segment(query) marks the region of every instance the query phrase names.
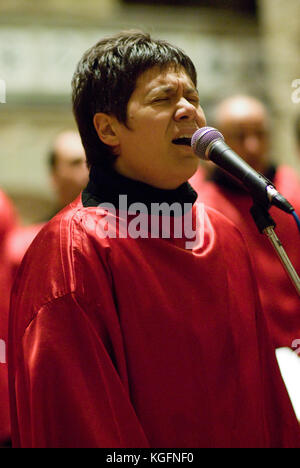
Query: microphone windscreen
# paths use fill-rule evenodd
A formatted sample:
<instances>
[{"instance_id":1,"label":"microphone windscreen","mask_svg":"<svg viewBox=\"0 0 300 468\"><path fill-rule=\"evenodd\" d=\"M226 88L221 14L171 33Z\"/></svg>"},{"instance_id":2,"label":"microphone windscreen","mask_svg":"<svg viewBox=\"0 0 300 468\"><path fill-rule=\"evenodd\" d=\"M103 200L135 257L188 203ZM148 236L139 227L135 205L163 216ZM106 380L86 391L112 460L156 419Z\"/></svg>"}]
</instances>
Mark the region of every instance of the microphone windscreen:
<instances>
[{"instance_id":1,"label":"microphone windscreen","mask_svg":"<svg viewBox=\"0 0 300 468\"><path fill-rule=\"evenodd\" d=\"M216 129L212 127L207 126L199 129L194 133L191 139L191 145L194 153L202 159L210 159L206 155L206 150L209 145L212 141L220 139L224 140L223 135Z\"/></svg>"}]
</instances>

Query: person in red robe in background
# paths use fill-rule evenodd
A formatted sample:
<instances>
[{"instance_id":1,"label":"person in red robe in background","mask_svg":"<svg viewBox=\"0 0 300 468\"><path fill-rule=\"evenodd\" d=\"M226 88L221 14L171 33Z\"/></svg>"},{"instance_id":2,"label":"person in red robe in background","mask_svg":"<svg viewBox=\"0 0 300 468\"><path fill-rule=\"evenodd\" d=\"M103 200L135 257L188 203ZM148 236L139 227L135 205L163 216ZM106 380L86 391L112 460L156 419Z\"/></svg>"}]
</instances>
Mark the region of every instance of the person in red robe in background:
<instances>
[{"instance_id":1,"label":"person in red robe in background","mask_svg":"<svg viewBox=\"0 0 300 468\"><path fill-rule=\"evenodd\" d=\"M208 205L218 210L237 226L246 239L253 262L263 308L266 317L271 331L275 347L293 347L294 341L300 337L300 301L297 293L267 237L259 232L249 210L253 204L252 198L236 181L220 169L216 167L205 184L192 185L197 190L200 199ZM294 207L299 216L300 213L300 181L297 173L290 166L283 164L276 164L270 157L269 151L270 129L269 117L266 108L262 102L250 96L237 95L227 98L218 105L215 114L215 125L223 135L226 143L241 157L257 171L263 174L274 184L276 188ZM296 270L300 275L300 263L299 232L292 216L273 206L269 212L276 224L275 231Z\"/></svg>"},{"instance_id":2,"label":"person in red robe in background","mask_svg":"<svg viewBox=\"0 0 300 468\"><path fill-rule=\"evenodd\" d=\"M27 226L15 222L15 215L7 199L0 192L0 211L1 215L0 238L0 256L1 260L0 269L1 309L0 339L6 340L8 321L8 312L10 291L18 269L26 252L33 240L45 224L45 221ZM88 180L88 172L85 154L78 131L73 130L66 130L59 133L53 141L49 155L49 163L51 180L57 199L56 213L74 200L86 185ZM7 372L6 363L1 361L0 366L1 375L0 388L0 445L9 445L10 438L7 379L1 374Z\"/></svg>"},{"instance_id":3,"label":"person in red robe in background","mask_svg":"<svg viewBox=\"0 0 300 468\"><path fill-rule=\"evenodd\" d=\"M9 264L5 247L7 237L11 231L15 228L18 223L18 218L16 212L12 203L4 193L0 190L0 299L0 385L0 447L9 446L10 442L10 427L9 416L8 393L7 370L7 339L8 315L10 291L10 281Z\"/></svg>"},{"instance_id":4,"label":"person in red robe in background","mask_svg":"<svg viewBox=\"0 0 300 468\"><path fill-rule=\"evenodd\" d=\"M72 81L74 112L90 168L90 180L82 194L48 223L36 237L26 254L18 273L12 296L10 323L9 368L13 447L109 447L113 448L188 447L299 447L299 426L280 375L260 305L249 257L243 238L235 226L216 211L196 202L197 195L187 181L196 171L199 162L190 145L191 135L206 123L198 95L196 70L189 57L179 48L139 31L127 31L101 40L87 51L79 62Z\"/></svg>"},{"instance_id":5,"label":"person in red robe in background","mask_svg":"<svg viewBox=\"0 0 300 468\"><path fill-rule=\"evenodd\" d=\"M79 133L71 128L58 133L51 145L48 160L49 165L51 182L56 198L56 208L49 218L53 217L56 213L72 202L86 185L88 181L88 169L86 163L86 158L84 149L82 145ZM25 253L33 240L40 230L45 225L46 221L26 226L19 225L18 228L13 230L7 240L6 245L6 249L9 259L12 274L12 278L14 278Z\"/></svg>"}]
</instances>

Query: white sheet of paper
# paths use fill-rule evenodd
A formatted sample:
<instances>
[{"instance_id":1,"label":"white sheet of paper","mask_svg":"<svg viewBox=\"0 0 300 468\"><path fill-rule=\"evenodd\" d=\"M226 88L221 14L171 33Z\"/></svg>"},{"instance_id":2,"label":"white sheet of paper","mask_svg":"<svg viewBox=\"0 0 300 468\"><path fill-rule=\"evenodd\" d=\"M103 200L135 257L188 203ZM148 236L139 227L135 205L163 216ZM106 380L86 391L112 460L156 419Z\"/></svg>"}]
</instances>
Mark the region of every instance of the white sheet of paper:
<instances>
[{"instance_id":1,"label":"white sheet of paper","mask_svg":"<svg viewBox=\"0 0 300 468\"><path fill-rule=\"evenodd\" d=\"M293 350L289 348L280 348L276 350L276 356L282 377L284 381L291 401L296 415L300 422L300 354L299 349Z\"/></svg>"}]
</instances>

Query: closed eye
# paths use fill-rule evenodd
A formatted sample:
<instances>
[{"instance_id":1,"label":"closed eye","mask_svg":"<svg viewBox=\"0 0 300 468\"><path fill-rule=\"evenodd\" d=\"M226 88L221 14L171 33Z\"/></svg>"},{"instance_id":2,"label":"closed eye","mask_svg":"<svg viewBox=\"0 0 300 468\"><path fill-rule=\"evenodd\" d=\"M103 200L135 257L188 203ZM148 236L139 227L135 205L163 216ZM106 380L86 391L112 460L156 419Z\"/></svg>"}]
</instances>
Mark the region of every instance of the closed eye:
<instances>
[{"instance_id":1,"label":"closed eye","mask_svg":"<svg viewBox=\"0 0 300 468\"><path fill-rule=\"evenodd\" d=\"M169 100L169 97L165 97L163 98L157 98L152 101L152 103L167 101Z\"/></svg>"},{"instance_id":2,"label":"closed eye","mask_svg":"<svg viewBox=\"0 0 300 468\"><path fill-rule=\"evenodd\" d=\"M196 105L200 104L199 103L199 99L196 95L195 97L186 97L187 100L192 103Z\"/></svg>"}]
</instances>

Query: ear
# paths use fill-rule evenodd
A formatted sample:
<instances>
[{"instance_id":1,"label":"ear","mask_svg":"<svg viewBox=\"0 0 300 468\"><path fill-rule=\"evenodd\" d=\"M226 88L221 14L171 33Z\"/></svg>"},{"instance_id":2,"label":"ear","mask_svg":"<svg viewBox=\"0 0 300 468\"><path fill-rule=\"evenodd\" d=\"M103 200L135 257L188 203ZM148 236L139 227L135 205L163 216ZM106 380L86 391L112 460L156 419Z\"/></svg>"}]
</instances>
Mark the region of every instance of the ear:
<instances>
[{"instance_id":1,"label":"ear","mask_svg":"<svg viewBox=\"0 0 300 468\"><path fill-rule=\"evenodd\" d=\"M119 139L115 130L116 128L116 121L115 117L113 117L105 113L95 113L93 120L94 126L97 133L102 142L109 146L116 148L119 144Z\"/></svg>"}]
</instances>

